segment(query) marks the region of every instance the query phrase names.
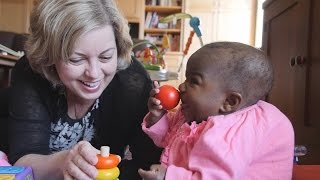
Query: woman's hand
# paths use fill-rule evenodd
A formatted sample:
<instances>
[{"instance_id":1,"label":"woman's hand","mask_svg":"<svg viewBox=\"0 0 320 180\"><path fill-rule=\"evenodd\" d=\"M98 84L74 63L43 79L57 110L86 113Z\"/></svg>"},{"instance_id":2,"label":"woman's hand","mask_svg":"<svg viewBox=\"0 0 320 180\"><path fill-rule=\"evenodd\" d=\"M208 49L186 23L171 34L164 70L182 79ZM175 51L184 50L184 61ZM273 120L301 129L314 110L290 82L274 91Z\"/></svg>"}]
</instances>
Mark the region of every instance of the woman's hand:
<instances>
[{"instance_id":1,"label":"woman's hand","mask_svg":"<svg viewBox=\"0 0 320 180\"><path fill-rule=\"evenodd\" d=\"M94 179L97 175L98 172L94 165L98 162L97 154L101 152L100 151L94 148L89 142L85 141L80 141L82 142L77 143L73 148L69 150L66 156L63 168L63 175L65 180L72 180L77 179L86 180L90 180Z\"/></svg>"},{"instance_id":2,"label":"woman's hand","mask_svg":"<svg viewBox=\"0 0 320 180\"><path fill-rule=\"evenodd\" d=\"M144 179L142 180L163 180L165 179L166 169L165 167L160 165L161 164L155 164L151 166L149 171L148 171L141 169L138 170L139 175Z\"/></svg>"}]
</instances>

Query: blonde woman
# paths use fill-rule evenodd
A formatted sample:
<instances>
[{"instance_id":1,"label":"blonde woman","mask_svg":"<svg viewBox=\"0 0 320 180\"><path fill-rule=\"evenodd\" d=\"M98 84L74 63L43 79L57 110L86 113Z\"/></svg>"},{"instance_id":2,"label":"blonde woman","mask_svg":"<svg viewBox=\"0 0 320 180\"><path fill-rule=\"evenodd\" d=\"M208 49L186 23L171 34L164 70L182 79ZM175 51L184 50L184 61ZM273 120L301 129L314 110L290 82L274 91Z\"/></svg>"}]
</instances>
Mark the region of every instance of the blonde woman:
<instances>
[{"instance_id":1,"label":"blonde woman","mask_svg":"<svg viewBox=\"0 0 320 180\"><path fill-rule=\"evenodd\" d=\"M132 44L127 23L116 7L115 3L111 0L41 0L35 7L30 19L30 35L26 45L27 55L19 61L13 71L12 78L12 94L10 112L10 154L9 159L14 165L27 166L32 166L36 179L93 179L97 174L96 163L98 150L101 145L109 145L112 153L124 156L125 148L130 147L133 160L123 160L119 166L121 171L120 179L138 179L137 168L146 167L159 160L159 151L144 134L140 127L142 117L147 111L147 101L152 82L146 72L139 63L130 57Z\"/></svg>"}]
</instances>

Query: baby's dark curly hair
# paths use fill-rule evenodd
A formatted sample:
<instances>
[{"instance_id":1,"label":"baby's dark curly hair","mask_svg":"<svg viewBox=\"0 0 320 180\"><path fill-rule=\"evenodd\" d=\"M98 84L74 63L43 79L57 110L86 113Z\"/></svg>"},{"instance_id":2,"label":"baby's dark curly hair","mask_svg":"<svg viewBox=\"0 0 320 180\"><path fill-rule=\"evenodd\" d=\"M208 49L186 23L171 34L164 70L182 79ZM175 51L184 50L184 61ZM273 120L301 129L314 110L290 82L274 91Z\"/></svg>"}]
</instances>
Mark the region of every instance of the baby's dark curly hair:
<instances>
[{"instance_id":1,"label":"baby's dark curly hair","mask_svg":"<svg viewBox=\"0 0 320 180\"><path fill-rule=\"evenodd\" d=\"M271 62L269 61L264 52L258 49L248 45L236 42L216 42L208 44L203 47L204 53L208 53L209 58L214 62L214 66L218 67L213 69L217 70L216 71L215 75L221 78L227 88L233 91L241 93L245 101L245 105L248 106L254 104L259 100L264 99L266 95L270 92L273 84L273 70Z\"/></svg>"}]
</instances>

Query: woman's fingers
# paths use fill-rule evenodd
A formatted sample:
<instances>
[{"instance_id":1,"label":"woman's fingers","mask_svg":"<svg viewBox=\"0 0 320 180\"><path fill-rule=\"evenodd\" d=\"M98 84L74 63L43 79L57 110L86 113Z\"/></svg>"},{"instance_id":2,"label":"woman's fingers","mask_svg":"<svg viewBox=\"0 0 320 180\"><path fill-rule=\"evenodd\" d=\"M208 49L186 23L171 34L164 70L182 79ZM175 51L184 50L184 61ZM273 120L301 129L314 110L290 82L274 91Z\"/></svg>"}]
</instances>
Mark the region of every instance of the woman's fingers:
<instances>
[{"instance_id":1,"label":"woman's fingers","mask_svg":"<svg viewBox=\"0 0 320 180\"><path fill-rule=\"evenodd\" d=\"M98 161L97 154L101 152L100 151L93 147L89 142L85 141L82 141L78 143L78 151L80 155L84 158L85 158L86 161L92 165L95 165Z\"/></svg>"},{"instance_id":2,"label":"woman's fingers","mask_svg":"<svg viewBox=\"0 0 320 180\"><path fill-rule=\"evenodd\" d=\"M74 161L69 161L67 167L66 171L64 175L65 177L69 178L69 176L73 178L70 179L76 179L87 180L91 180L95 177L90 177L76 166L73 162Z\"/></svg>"},{"instance_id":3,"label":"woman's fingers","mask_svg":"<svg viewBox=\"0 0 320 180\"><path fill-rule=\"evenodd\" d=\"M66 170L67 169L63 170L63 172L64 180L73 180L73 179L70 175Z\"/></svg>"},{"instance_id":4,"label":"woman's fingers","mask_svg":"<svg viewBox=\"0 0 320 180\"><path fill-rule=\"evenodd\" d=\"M98 162L97 153L99 153L99 150L95 149L90 143L85 141L82 141L77 144L70 150L69 149L68 155L66 159L66 165L65 169L66 173L64 173L65 178L68 179L70 175L71 179L94 179L98 173L97 170L94 165Z\"/></svg>"},{"instance_id":5,"label":"woman's fingers","mask_svg":"<svg viewBox=\"0 0 320 180\"><path fill-rule=\"evenodd\" d=\"M74 157L72 161L75 166L81 171L89 177L91 178L91 179L96 177L97 173L98 173L96 168L82 157L83 156L78 155L74 156Z\"/></svg>"}]
</instances>

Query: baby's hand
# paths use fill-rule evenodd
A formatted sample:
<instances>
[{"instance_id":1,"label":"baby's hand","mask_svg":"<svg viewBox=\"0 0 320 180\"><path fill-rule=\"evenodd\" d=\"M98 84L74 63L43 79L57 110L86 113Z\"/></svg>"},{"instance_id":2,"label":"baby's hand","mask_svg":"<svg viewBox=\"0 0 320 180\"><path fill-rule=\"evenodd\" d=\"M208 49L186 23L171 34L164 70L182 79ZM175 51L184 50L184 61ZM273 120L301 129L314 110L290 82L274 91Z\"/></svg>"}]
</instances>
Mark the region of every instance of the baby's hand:
<instances>
[{"instance_id":1,"label":"baby's hand","mask_svg":"<svg viewBox=\"0 0 320 180\"><path fill-rule=\"evenodd\" d=\"M154 81L154 87L150 92L150 96L148 102L148 107L150 114L152 117L156 117L160 119L162 115L167 111L165 110L164 110L161 104L161 101L158 99L154 97L158 92L159 94L159 87L160 87L158 82L156 81Z\"/></svg>"},{"instance_id":2,"label":"baby's hand","mask_svg":"<svg viewBox=\"0 0 320 180\"><path fill-rule=\"evenodd\" d=\"M139 175L144 179L142 180L163 180L165 179L166 169L165 167L160 165L161 164L155 164L151 166L149 171L148 171L141 169L138 170Z\"/></svg>"}]
</instances>

